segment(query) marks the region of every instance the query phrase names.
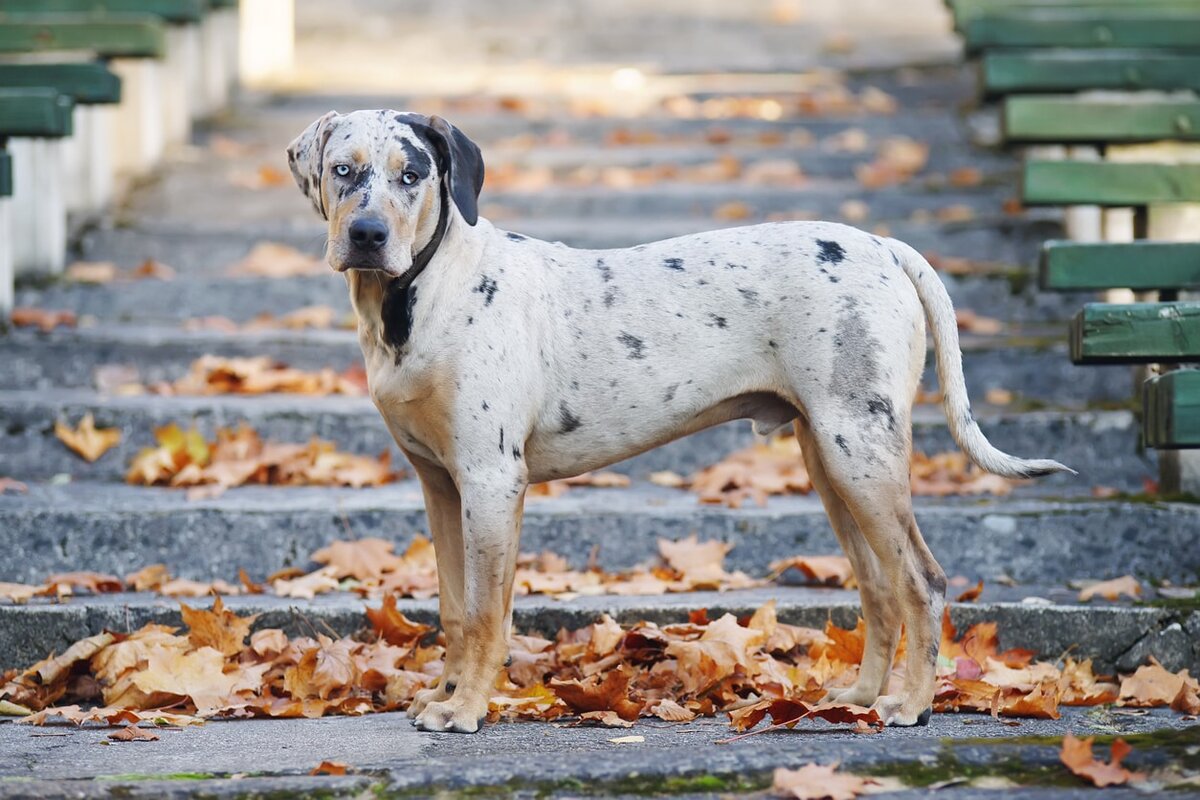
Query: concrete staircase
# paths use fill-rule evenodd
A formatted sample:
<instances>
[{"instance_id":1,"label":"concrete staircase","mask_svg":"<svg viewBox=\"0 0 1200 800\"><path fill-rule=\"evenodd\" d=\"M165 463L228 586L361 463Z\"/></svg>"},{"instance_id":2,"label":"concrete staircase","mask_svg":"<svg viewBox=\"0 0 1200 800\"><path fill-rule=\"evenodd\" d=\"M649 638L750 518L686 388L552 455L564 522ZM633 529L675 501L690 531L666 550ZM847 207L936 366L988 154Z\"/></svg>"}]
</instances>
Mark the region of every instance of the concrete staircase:
<instances>
[{"instance_id":1,"label":"concrete staircase","mask_svg":"<svg viewBox=\"0 0 1200 800\"><path fill-rule=\"evenodd\" d=\"M484 189L483 213L505 228L581 246L612 247L735 223L714 218L721 205L741 201L755 222L779 214L839 219L857 202L870 208L860 225L908 240L923 252L989 264L968 275L943 275L957 305L1006 322L1003 334L964 334L967 381L985 431L997 447L1022 455L1055 457L1082 473L1018 487L1010 498L921 498L916 511L924 535L949 574L990 581L980 602L955 609L957 623L997 619L1002 643L1053 657L1072 646L1107 669L1130 669L1151 654L1173 669L1200 665L1200 612L1157 605L1077 604L1067 582L1134 574L1146 581L1195 585L1200 567L1200 506L1138 497L1154 469L1153 456L1139 452L1128 369L1071 367L1066 355L1065 324L1080 298L1038 293L1030 274L1038 245L1060 229L1055 214L1005 212L1004 203L1015 194L1015 164L1007 155L974 147L959 110L973 94L970 75L954 64L852 74L845 86L855 96L873 86L896 99L896 112L784 117L779 123L750 118L682 119L659 110L630 119L576 115L565 93L538 93L534 117L493 107L508 90L483 91L441 111L481 145L490 171L549 169L558 178L587 167L709 163L728 153L745 165L780 158L794 160L809 179L797 188L663 182L635 189L552 185L538 190ZM94 388L97 367L132 365L143 383L179 378L198 355L271 356L296 367L345 369L360 358L349 330L223 332L183 330L186 319L217 314L238 322L319 303L349 313L343 280L334 274L275 279L229 274L227 267L261 240L279 241L319 256L324 230L292 183L248 190L230 179L268 165L286 172L282 147L309 122L330 107L437 108L433 98L400 93L360 96L314 88L253 98L172 158L156 180L133 193L102 228L78 232L78 257L130 266L155 257L177 270L176 279L86 285L64 282L19 288L16 305L73 310L81 325L45 333L20 328L0 337L0 474L29 483L29 492L0 498L0 581L36 582L53 572L88 568L122 574L159 561L183 578L232 580L243 566L256 580L286 565L307 566L309 553L345 533L394 539L399 548L426 529L419 487L412 480L375 490L250 488L191 503L178 491L127 486L121 481L130 459L163 423L195 424L205 433L246 420L266 439L303 442L315 435L364 455L394 448L369 400L355 398L106 396ZM528 505L523 550L553 550L581 566L594 546L605 568L626 568L653 558L656 537L713 536L736 543L727 564L761 576L776 557L837 550L816 496L772 498L766 508L718 509L644 480L655 469L689 473L752 441L748 422L722 426L617 465L635 479L631 489L575 489ZM775 596L788 623L853 622L857 599L853 593L784 587L742 593L552 601L527 597L518 604L517 628L549 632L608 612L621 619L679 620L699 605L742 613ZM91 632L178 620L175 601L140 594L75 598L61 605L0 606L0 669L24 664ZM235 609L267 612L260 624L294 627L299 617L346 633L360 625L362 602L350 596L325 596L311 602L235 597ZM931 144L930 164L907 184L871 191L854 180L854 166L870 161L880 139L906 135ZM90 410L100 426L121 428L123 442L92 465L82 462L53 437L55 419L76 420ZM763 93L790 99L787 76L692 75L681 83L693 100ZM917 408L916 447L930 453L953 448L939 406ZM861 129L871 143L863 153L833 151L828 142L848 128ZM983 170L979 184L955 188L940 178L964 166ZM642 131L654 142L630 147L607 145L620 129ZM757 143L766 129L795 137L802 127L813 144ZM981 403L987 390L1011 390L1016 402L1000 408ZM432 620L435 603L403 600L404 613ZM214 154L216 137L239 144L233 156ZM968 210L945 222L933 212L952 207ZM1116 498L1094 499L1098 485L1118 490Z\"/></svg>"}]
</instances>

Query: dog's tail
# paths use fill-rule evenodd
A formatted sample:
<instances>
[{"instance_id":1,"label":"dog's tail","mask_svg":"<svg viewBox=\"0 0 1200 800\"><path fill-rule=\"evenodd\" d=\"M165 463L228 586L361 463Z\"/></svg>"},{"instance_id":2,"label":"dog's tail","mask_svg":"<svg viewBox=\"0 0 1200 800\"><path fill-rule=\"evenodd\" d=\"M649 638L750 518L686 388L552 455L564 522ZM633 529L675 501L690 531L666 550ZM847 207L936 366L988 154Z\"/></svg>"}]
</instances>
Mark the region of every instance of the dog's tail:
<instances>
[{"instance_id":1,"label":"dog's tail","mask_svg":"<svg viewBox=\"0 0 1200 800\"><path fill-rule=\"evenodd\" d=\"M953 438L973 462L988 472L1011 478L1032 478L1063 471L1074 473L1069 467L1051 459L1022 459L1008 454L994 447L983 434L972 414L965 384L955 313L949 296L940 278L925 258L907 244L893 240L888 245L913 284L923 306L934 343L938 375L944 398L944 408Z\"/></svg>"}]
</instances>

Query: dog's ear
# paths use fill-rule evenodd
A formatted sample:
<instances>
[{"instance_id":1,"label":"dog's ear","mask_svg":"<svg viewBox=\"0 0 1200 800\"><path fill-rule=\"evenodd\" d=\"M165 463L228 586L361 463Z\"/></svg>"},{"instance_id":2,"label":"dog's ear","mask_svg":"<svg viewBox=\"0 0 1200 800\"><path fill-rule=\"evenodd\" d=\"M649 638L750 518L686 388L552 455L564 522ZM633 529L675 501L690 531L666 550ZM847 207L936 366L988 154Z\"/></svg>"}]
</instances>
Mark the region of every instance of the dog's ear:
<instances>
[{"instance_id":1,"label":"dog's ear","mask_svg":"<svg viewBox=\"0 0 1200 800\"><path fill-rule=\"evenodd\" d=\"M438 116L431 116L428 124L439 141L435 142L441 157L445 181L451 197L468 224L474 226L478 219L478 199L484 180L484 166L480 148L457 128Z\"/></svg>"},{"instance_id":2,"label":"dog's ear","mask_svg":"<svg viewBox=\"0 0 1200 800\"><path fill-rule=\"evenodd\" d=\"M330 111L307 127L287 148L288 163L299 188L307 195L322 218L328 218L323 199L321 186L323 175L325 147L340 115L335 111Z\"/></svg>"}]
</instances>

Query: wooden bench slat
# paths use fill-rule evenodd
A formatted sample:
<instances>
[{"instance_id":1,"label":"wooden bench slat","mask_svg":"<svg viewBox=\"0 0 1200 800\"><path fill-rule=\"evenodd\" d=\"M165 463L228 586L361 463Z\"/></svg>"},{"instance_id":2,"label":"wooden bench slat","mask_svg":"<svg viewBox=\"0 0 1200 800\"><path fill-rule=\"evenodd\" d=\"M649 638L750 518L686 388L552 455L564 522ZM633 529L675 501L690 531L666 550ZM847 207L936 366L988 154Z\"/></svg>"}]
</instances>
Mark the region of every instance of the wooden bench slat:
<instances>
[{"instance_id":1,"label":"wooden bench slat","mask_svg":"<svg viewBox=\"0 0 1200 800\"><path fill-rule=\"evenodd\" d=\"M1200 361L1200 303L1194 302L1119 304L1093 303L1086 305L1073 319L1070 326L1070 353L1072 362L1080 364L1155 363L1172 363Z\"/></svg>"},{"instance_id":2,"label":"wooden bench slat","mask_svg":"<svg viewBox=\"0 0 1200 800\"><path fill-rule=\"evenodd\" d=\"M119 77L108 69L102 62L71 62L67 63L0 63L0 86L11 87L48 87L70 96L79 104L109 104L119 102L121 97L121 83Z\"/></svg>"},{"instance_id":3,"label":"wooden bench slat","mask_svg":"<svg viewBox=\"0 0 1200 800\"><path fill-rule=\"evenodd\" d=\"M1020 92L1055 92L1093 89L1106 90L1200 90L1200 54L1181 52L1124 49L1098 50L1090 49L1047 50L993 50L983 54L981 65L981 82L984 93L991 96Z\"/></svg>"},{"instance_id":4,"label":"wooden bench slat","mask_svg":"<svg viewBox=\"0 0 1200 800\"><path fill-rule=\"evenodd\" d=\"M962 33L968 52L976 52L987 48L1022 47L1099 47L1176 48L1195 51L1200 50L1200 12L1170 8L1159 9L1150 8L1077 9L1040 9L1024 11L1009 11L975 17L964 24Z\"/></svg>"},{"instance_id":5,"label":"wooden bench slat","mask_svg":"<svg viewBox=\"0 0 1200 800\"><path fill-rule=\"evenodd\" d=\"M1177 449L1200 448L1200 370L1176 370L1149 379L1144 382L1142 391L1143 407L1143 439L1146 446L1161 449Z\"/></svg>"},{"instance_id":6,"label":"wooden bench slat","mask_svg":"<svg viewBox=\"0 0 1200 800\"><path fill-rule=\"evenodd\" d=\"M24 89L0 89L0 137L58 137L70 135L72 131L72 111L74 103L70 96L64 95L51 88L28 88Z\"/></svg>"},{"instance_id":7,"label":"wooden bench slat","mask_svg":"<svg viewBox=\"0 0 1200 800\"><path fill-rule=\"evenodd\" d=\"M11 155L6 150L0 149L0 197L8 197L12 195L13 189L12 177L13 179L12 160Z\"/></svg>"},{"instance_id":8,"label":"wooden bench slat","mask_svg":"<svg viewBox=\"0 0 1200 800\"><path fill-rule=\"evenodd\" d=\"M1175 8L1188 9L1200 7L1200 0L946 0L946 4L951 11L959 28L967 21L978 16L1016 11L1022 11L1044 9L1088 9L1093 11L1114 9L1121 10L1136 6L1143 8Z\"/></svg>"},{"instance_id":9,"label":"wooden bench slat","mask_svg":"<svg viewBox=\"0 0 1200 800\"><path fill-rule=\"evenodd\" d=\"M239 5L239 0L209 0L210 7L214 9L236 9Z\"/></svg>"},{"instance_id":10,"label":"wooden bench slat","mask_svg":"<svg viewBox=\"0 0 1200 800\"><path fill-rule=\"evenodd\" d=\"M1025 162L1022 172L1022 201L1028 205L1063 205L1140 206L1152 203L1200 202L1200 164L1172 164L1089 162L1032 159Z\"/></svg>"},{"instance_id":11,"label":"wooden bench slat","mask_svg":"<svg viewBox=\"0 0 1200 800\"><path fill-rule=\"evenodd\" d=\"M124 14L147 15L178 23L199 22L207 9L204 0L1 0L0 11L18 14Z\"/></svg>"},{"instance_id":12,"label":"wooden bench slat","mask_svg":"<svg viewBox=\"0 0 1200 800\"><path fill-rule=\"evenodd\" d=\"M1010 96L1003 103L1002 122L1005 140L1016 142L1117 142L1173 140L1200 140L1200 99L1145 99L1137 97L1081 98L1070 96Z\"/></svg>"},{"instance_id":13,"label":"wooden bench slat","mask_svg":"<svg viewBox=\"0 0 1200 800\"><path fill-rule=\"evenodd\" d=\"M1039 281L1041 289L1055 291L1081 291L1123 288L1139 291L1146 291L1200 288L1200 242L1171 242L1141 241L1125 243L1083 243L1067 241L1049 241L1043 245L1040 258Z\"/></svg>"},{"instance_id":14,"label":"wooden bench slat","mask_svg":"<svg viewBox=\"0 0 1200 800\"><path fill-rule=\"evenodd\" d=\"M165 28L162 19L144 16L107 15L101 18L76 15L6 15L0 15L0 52L31 52L65 50L81 50L94 52L103 57L162 57L165 52Z\"/></svg>"}]
</instances>

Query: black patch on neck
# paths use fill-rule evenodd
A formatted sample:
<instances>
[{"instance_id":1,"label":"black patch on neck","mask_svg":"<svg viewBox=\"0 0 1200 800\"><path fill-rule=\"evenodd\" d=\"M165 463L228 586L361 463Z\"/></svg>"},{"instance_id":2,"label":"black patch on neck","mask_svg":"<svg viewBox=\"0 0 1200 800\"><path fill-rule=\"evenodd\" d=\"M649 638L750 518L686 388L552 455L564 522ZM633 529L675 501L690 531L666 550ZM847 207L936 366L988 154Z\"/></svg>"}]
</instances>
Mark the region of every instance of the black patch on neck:
<instances>
[{"instance_id":1,"label":"black patch on neck","mask_svg":"<svg viewBox=\"0 0 1200 800\"><path fill-rule=\"evenodd\" d=\"M393 280L386 289L381 309L384 337L385 341L396 350L396 362L400 361L400 351L408 341L412 331L413 315L417 298L417 288L411 285L401 288L399 280Z\"/></svg>"},{"instance_id":2,"label":"black patch on neck","mask_svg":"<svg viewBox=\"0 0 1200 800\"><path fill-rule=\"evenodd\" d=\"M572 412L564 401L560 401L560 433L564 434L568 434L579 428L582 423L580 419Z\"/></svg>"},{"instance_id":3,"label":"black patch on neck","mask_svg":"<svg viewBox=\"0 0 1200 800\"><path fill-rule=\"evenodd\" d=\"M817 239L816 242L820 249L817 259L817 264L837 264L842 262L845 258L845 249L838 243L833 241Z\"/></svg>"}]
</instances>

